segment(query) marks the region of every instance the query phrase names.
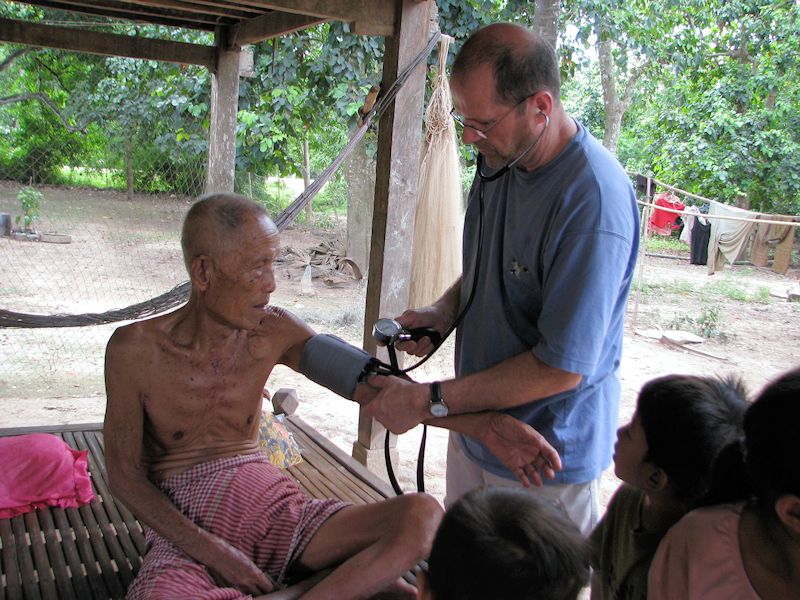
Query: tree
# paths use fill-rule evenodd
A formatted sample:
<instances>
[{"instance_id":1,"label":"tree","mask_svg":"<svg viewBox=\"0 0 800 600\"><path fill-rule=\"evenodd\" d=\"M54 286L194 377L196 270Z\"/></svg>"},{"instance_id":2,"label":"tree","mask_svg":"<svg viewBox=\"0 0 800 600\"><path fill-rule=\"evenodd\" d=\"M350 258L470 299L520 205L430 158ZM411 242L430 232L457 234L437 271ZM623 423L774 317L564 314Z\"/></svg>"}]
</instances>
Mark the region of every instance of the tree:
<instances>
[{"instance_id":1,"label":"tree","mask_svg":"<svg viewBox=\"0 0 800 600\"><path fill-rule=\"evenodd\" d=\"M670 62L660 72L660 79L629 120L630 136L638 139L637 159L642 166L649 165L658 178L679 182L685 189L730 203L749 205L759 210L795 213L800 209L800 179L794 167L800 159L800 81L798 77L798 42L796 33L800 28L800 9L796 3L730 2L718 7L719 15L702 21L702 34L678 47Z\"/></svg>"}]
</instances>

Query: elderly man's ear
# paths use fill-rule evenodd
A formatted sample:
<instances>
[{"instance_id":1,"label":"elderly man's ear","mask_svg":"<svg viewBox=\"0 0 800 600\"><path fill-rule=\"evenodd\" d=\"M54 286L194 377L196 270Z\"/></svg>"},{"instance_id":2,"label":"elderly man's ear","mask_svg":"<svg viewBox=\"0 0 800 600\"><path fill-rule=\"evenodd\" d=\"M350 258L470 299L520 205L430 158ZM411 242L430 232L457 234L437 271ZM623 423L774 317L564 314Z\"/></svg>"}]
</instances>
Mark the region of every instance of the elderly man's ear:
<instances>
[{"instance_id":1,"label":"elderly man's ear","mask_svg":"<svg viewBox=\"0 0 800 600\"><path fill-rule=\"evenodd\" d=\"M800 497L791 494L787 494L779 498L775 503L775 512L780 520L788 530L794 539L800 541Z\"/></svg>"},{"instance_id":2,"label":"elderly man's ear","mask_svg":"<svg viewBox=\"0 0 800 600\"><path fill-rule=\"evenodd\" d=\"M213 265L211 259L206 255L201 254L194 257L191 263L190 274L193 287L199 291L203 291L207 289L210 282Z\"/></svg>"}]
</instances>

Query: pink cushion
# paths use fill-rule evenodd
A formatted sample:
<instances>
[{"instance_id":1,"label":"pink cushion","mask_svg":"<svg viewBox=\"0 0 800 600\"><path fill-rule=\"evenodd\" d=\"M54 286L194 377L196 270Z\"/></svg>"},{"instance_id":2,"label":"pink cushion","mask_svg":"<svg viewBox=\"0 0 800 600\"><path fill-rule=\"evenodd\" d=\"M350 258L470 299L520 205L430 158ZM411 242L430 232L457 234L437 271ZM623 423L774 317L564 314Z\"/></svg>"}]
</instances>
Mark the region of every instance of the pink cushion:
<instances>
[{"instance_id":1,"label":"pink cushion","mask_svg":"<svg viewBox=\"0 0 800 600\"><path fill-rule=\"evenodd\" d=\"M36 508L51 506L76 507L89 502L94 498L87 463L87 451L74 450L56 435L42 433L0 438L0 518L8 518L29 512Z\"/></svg>"}]
</instances>

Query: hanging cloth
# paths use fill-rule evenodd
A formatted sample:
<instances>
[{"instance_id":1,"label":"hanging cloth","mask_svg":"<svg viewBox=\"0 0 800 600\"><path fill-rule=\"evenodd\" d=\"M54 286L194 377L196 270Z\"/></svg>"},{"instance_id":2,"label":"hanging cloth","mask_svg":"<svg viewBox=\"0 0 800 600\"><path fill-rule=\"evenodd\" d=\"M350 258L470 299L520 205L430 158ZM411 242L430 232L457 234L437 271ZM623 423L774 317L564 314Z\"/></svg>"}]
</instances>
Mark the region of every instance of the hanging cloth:
<instances>
[{"instance_id":1,"label":"hanging cloth","mask_svg":"<svg viewBox=\"0 0 800 600\"><path fill-rule=\"evenodd\" d=\"M676 195L669 192L664 192L654 196L654 203L656 207L653 212L648 225L650 232L663 236L667 236L671 235L672 231L680 227L678 220L681 216L680 214L671 212L657 208L662 207L683 212L685 206Z\"/></svg>"},{"instance_id":2,"label":"hanging cloth","mask_svg":"<svg viewBox=\"0 0 800 600\"><path fill-rule=\"evenodd\" d=\"M708 273L712 274L718 269L722 269L726 260L732 265L738 257L748 238L754 226L754 222L717 219L711 218L710 236L708 248ZM754 218L757 214L749 211L717 202L712 200L710 204L709 217L718 216L729 216L743 218Z\"/></svg>"},{"instance_id":3,"label":"hanging cloth","mask_svg":"<svg viewBox=\"0 0 800 600\"><path fill-rule=\"evenodd\" d=\"M452 102L446 71L448 51L451 39L443 35L440 40L438 69L431 97L426 112L425 152L421 165L413 242L409 294L409 307L425 306L435 302L457 278L461 270L461 235L463 226L462 197L459 161L455 128L450 113Z\"/></svg>"}]
</instances>

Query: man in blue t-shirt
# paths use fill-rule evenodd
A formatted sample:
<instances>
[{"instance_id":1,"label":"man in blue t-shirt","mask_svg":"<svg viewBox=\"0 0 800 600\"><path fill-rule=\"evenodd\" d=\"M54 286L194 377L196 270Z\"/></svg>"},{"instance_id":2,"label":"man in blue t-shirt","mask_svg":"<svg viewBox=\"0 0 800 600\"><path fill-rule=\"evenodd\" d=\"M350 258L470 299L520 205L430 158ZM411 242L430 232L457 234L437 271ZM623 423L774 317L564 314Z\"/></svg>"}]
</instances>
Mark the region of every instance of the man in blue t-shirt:
<instances>
[{"instance_id":1,"label":"man in blue t-shirt","mask_svg":"<svg viewBox=\"0 0 800 600\"><path fill-rule=\"evenodd\" d=\"M462 125L462 140L479 150L478 169L470 194L463 235L463 275L434 305L407 311L397 319L406 328L431 327L443 333L457 323L455 379L428 385L392 378L375 378L372 383L380 391L364 411L398 434L423 421L447 427L446 415L501 409L537 429L559 452L564 468L535 492L562 506L585 534L592 530L598 518L597 479L611 462L620 393L619 375L624 315L638 248L638 212L631 183L617 160L581 125L567 115L560 101L559 67L554 51L541 37L522 27L496 23L478 31L464 44L453 65L451 79L455 121ZM471 489L484 485L516 485L520 474L509 471L477 439L452 431L448 451L446 505ZM419 356L433 349L428 339L398 347Z\"/></svg>"}]
</instances>

